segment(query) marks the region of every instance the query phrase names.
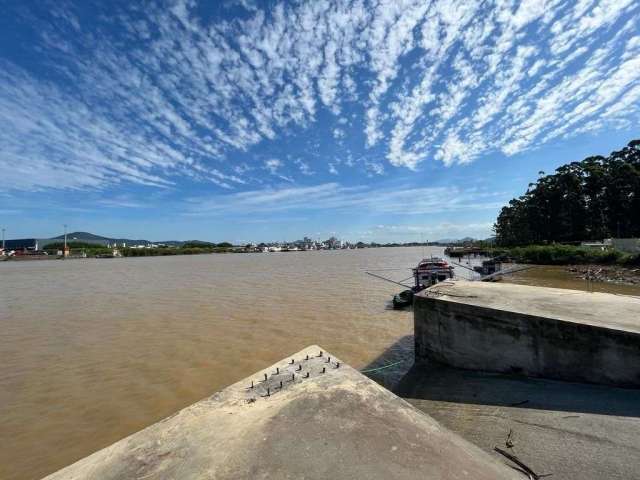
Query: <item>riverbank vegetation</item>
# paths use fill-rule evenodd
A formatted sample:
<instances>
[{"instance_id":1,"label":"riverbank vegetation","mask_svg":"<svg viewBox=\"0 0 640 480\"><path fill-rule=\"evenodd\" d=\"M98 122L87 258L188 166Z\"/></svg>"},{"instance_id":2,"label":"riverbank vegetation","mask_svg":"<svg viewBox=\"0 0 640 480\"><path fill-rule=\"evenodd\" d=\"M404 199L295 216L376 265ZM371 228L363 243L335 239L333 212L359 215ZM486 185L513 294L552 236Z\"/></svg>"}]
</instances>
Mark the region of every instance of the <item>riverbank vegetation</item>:
<instances>
[{"instance_id":1,"label":"riverbank vegetation","mask_svg":"<svg viewBox=\"0 0 640 480\"><path fill-rule=\"evenodd\" d=\"M559 167L554 174L546 175L542 171L536 182L529 185L527 192L519 198L511 200L501 211L494 226L497 244L509 247L603 239L610 237L626 238L640 236L640 140L633 140L623 150L612 152L608 157L594 156ZM566 257L569 251L555 246L550 249L532 249L522 251L526 256L552 260ZM583 254L578 250L571 250L578 258Z\"/></svg>"},{"instance_id":2,"label":"riverbank vegetation","mask_svg":"<svg viewBox=\"0 0 640 480\"><path fill-rule=\"evenodd\" d=\"M577 246L556 244L554 245L533 245L494 250L494 254L505 257L517 263L544 265L562 265L585 264L619 265L630 267L635 267L640 266L640 254L636 255L626 254L622 252L614 250L601 250Z\"/></svg>"},{"instance_id":3,"label":"riverbank vegetation","mask_svg":"<svg viewBox=\"0 0 640 480\"><path fill-rule=\"evenodd\" d=\"M166 247L144 248L125 248L119 249L122 256L127 257L165 256L182 255L190 255L216 253L228 253L233 251L232 247L229 243L219 244L208 244L199 242L196 244L185 244L179 247Z\"/></svg>"},{"instance_id":4,"label":"riverbank vegetation","mask_svg":"<svg viewBox=\"0 0 640 480\"><path fill-rule=\"evenodd\" d=\"M108 254L112 252L112 249L100 244L95 244L77 241L67 242L67 247L72 251L84 251L86 254L91 256L99 254ZM54 254L64 249L64 242L48 243L43 250L49 254Z\"/></svg>"},{"instance_id":5,"label":"riverbank vegetation","mask_svg":"<svg viewBox=\"0 0 640 480\"><path fill-rule=\"evenodd\" d=\"M226 253L232 251L233 246L227 242L217 244L207 242L193 241L177 246L139 247L126 247L117 249L122 256L127 257L158 256L188 255L214 253ZM103 245L76 241L67 242L68 247L72 253L84 252L87 256L92 257L96 255L109 255L113 254L114 248L107 247ZM45 245L45 252L52 254L64 248L64 242L58 242Z\"/></svg>"}]
</instances>

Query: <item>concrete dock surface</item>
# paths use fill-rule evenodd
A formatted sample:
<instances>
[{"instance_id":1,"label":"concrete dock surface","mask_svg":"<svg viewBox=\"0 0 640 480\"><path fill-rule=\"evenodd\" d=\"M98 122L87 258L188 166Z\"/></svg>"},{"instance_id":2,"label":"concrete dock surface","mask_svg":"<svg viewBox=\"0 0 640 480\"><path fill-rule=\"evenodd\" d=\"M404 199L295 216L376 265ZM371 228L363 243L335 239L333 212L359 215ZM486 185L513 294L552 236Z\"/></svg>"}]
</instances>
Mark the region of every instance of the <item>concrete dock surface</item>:
<instances>
[{"instance_id":1,"label":"concrete dock surface","mask_svg":"<svg viewBox=\"0 0 640 480\"><path fill-rule=\"evenodd\" d=\"M445 300L451 302L537 317L553 318L559 320L640 334L640 297L585 291L523 285L500 282L486 282L452 281L438 284L420 293L420 296Z\"/></svg>"},{"instance_id":2,"label":"concrete dock surface","mask_svg":"<svg viewBox=\"0 0 640 480\"><path fill-rule=\"evenodd\" d=\"M443 427L430 417L334 357L317 346L312 346L157 423L48 476L47 480L114 479L311 479L467 479L484 480L521 479L521 475L496 456L486 452Z\"/></svg>"},{"instance_id":3,"label":"concrete dock surface","mask_svg":"<svg viewBox=\"0 0 640 480\"><path fill-rule=\"evenodd\" d=\"M640 390L539 379L510 375L468 371L434 364L414 367L403 377L395 391L413 405L428 414L443 425L489 453L497 446L514 454L539 475L551 473L552 479L609 480L627 480L640 478Z\"/></svg>"}]
</instances>

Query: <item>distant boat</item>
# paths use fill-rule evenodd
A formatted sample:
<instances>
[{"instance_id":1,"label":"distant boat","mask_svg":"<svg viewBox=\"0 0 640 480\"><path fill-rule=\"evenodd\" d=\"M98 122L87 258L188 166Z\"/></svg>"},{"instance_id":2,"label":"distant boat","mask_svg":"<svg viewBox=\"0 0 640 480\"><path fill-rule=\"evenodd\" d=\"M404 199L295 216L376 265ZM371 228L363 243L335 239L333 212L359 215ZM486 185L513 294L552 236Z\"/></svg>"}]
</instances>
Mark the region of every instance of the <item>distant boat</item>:
<instances>
[{"instance_id":1,"label":"distant boat","mask_svg":"<svg viewBox=\"0 0 640 480\"><path fill-rule=\"evenodd\" d=\"M482 261L482 265L473 267L474 271L480 274L481 278L480 280L484 281L482 277L493 275L498 272L502 271L502 264L499 260L495 259L490 259ZM489 277L491 278L485 281L498 281L501 278L498 276L493 277Z\"/></svg>"}]
</instances>

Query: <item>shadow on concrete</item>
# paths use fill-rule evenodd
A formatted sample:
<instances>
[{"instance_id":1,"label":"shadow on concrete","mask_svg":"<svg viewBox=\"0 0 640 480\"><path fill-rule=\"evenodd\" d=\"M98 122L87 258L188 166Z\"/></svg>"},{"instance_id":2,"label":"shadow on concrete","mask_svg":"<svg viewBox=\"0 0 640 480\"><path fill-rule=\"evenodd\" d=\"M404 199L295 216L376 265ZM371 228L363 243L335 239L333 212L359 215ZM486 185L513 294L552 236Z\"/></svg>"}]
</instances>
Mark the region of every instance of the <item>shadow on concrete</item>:
<instances>
[{"instance_id":1,"label":"shadow on concrete","mask_svg":"<svg viewBox=\"0 0 640 480\"><path fill-rule=\"evenodd\" d=\"M640 389L617 388L609 386L566 382L513 375L491 373L458 369L435 363L427 364L414 364L414 335L407 335L398 339L380 355L361 370L367 376L406 400L425 400L437 402L505 407L632 417L640 417Z\"/></svg>"},{"instance_id":2,"label":"shadow on concrete","mask_svg":"<svg viewBox=\"0 0 640 480\"><path fill-rule=\"evenodd\" d=\"M436 364L428 365L413 365L401 378L389 383L394 385L393 392L408 400L422 400L463 404L488 405L518 408L632 417L640 417L640 389L630 389L588 384L564 382L537 378L463 370Z\"/></svg>"},{"instance_id":3,"label":"shadow on concrete","mask_svg":"<svg viewBox=\"0 0 640 480\"><path fill-rule=\"evenodd\" d=\"M361 369L362 373L379 384L392 391L394 390L398 383L407 373L414 364L414 335L407 335L400 338L390 346L379 356Z\"/></svg>"}]
</instances>

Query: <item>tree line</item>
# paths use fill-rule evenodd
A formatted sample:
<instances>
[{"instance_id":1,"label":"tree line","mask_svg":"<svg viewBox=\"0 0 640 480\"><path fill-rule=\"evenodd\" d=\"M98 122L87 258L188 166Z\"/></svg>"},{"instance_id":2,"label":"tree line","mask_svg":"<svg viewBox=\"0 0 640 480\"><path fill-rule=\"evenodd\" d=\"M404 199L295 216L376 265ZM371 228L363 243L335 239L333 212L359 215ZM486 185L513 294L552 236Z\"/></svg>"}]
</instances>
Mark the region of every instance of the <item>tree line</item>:
<instances>
[{"instance_id":1,"label":"tree line","mask_svg":"<svg viewBox=\"0 0 640 480\"><path fill-rule=\"evenodd\" d=\"M536 182L530 184L526 193L518 198L513 199L501 211L494 226L497 243L504 246L577 242L587 240L600 240L611 237L623 238L640 236L640 140L633 140L626 147L607 156L593 156L559 167L554 174L546 175L542 171Z\"/></svg>"}]
</instances>

